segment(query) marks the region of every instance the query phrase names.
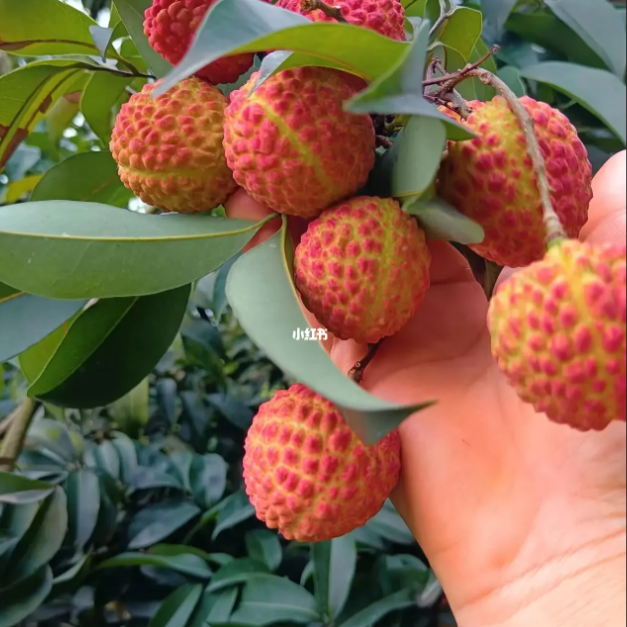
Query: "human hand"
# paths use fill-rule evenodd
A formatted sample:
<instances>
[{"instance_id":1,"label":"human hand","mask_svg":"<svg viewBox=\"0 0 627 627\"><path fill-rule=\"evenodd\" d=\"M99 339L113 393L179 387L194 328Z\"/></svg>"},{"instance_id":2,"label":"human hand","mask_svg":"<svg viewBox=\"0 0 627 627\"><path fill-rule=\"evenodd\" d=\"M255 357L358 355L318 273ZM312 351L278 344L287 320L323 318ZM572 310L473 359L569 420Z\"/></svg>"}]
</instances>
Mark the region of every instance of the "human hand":
<instances>
[{"instance_id":1,"label":"human hand","mask_svg":"<svg viewBox=\"0 0 627 627\"><path fill-rule=\"evenodd\" d=\"M393 500L425 552L446 591L460 627L598 626L624 625L626 596L625 555L626 533L626 436L624 423L611 425L605 432L583 434L553 423L521 402L500 373L491 357L489 336L486 326L487 300L464 258L447 243L430 243L433 259L431 288L419 313L395 336L385 340L366 372L362 386L377 396L393 402L411 404L437 398L436 406L411 417L399 427L402 441L402 477ZM595 198L582 237L588 241L625 242L625 152L609 162L594 180ZM324 346L345 373L366 353L364 345L332 339ZM226 206L230 217L260 218L269 212L240 191ZM278 227L271 223L250 245L256 245Z\"/></svg>"}]
</instances>

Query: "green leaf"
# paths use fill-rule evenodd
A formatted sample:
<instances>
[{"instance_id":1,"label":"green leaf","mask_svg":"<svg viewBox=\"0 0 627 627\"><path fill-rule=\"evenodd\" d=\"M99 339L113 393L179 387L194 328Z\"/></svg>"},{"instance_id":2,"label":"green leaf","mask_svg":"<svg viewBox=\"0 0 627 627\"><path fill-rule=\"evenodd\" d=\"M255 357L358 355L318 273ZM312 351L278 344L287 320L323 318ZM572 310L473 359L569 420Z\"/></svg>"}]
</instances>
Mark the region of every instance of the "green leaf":
<instances>
[{"instance_id":1,"label":"green leaf","mask_svg":"<svg viewBox=\"0 0 627 627\"><path fill-rule=\"evenodd\" d=\"M627 63L627 35L624 25L619 18L619 13L608 0L545 0L545 4L551 9L554 14L566 24L593 50L603 59L607 67L622 80L624 76Z\"/></svg>"},{"instance_id":2,"label":"green leaf","mask_svg":"<svg viewBox=\"0 0 627 627\"><path fill-rule=\"evenodd\" d=\"M53 575L51 570L48 566L44 566L26 579L12 586L0 591L0 606L3 610L0 614L0 627L14 627L30 616L45 600L52 589Z\"/></svg>"},{"instance_id":3,"label":"green leaf","mask_svg":"<svg viewBox=\"0 0 627 627\"><path fill-rule=\"evenodd\" d=\"M411 590L403 590L378 601L369 606L343 623L340 627L370 627L375 623L392 612L412 607L416 605L415 596L415 592Z\"/></svg>"},{"instance_id":4,"label":"green leaf","mask_svg":"<svg viewBox=\"0 0 627 627\"><path fill-rule=\"evenodd\" d=\"M197 503L205 509L208 509L221 499L226 488L227 476L227 465L224 459L220 455L214 454L209 454L202 456L195 456L192 462L190 470L190 481L194 497Z\"/></svg>"},{"instance_id":5,"label":"green leaf","mask_svg":"<svg viewBox=\"0 0 627 627\"><path fill-rule=\"evenodd\" d=\"M29 529L20 541L12 556L8 569L11 574L11 580L16 582L28 577L45 565L54 557L61 547L68 525L67 500L65 494L60 488L56 488L54 492L42 503Z\"/></svg>"},{"instance_id":6,"label":"green leaf","mask_svg":"<svg viewBox=\"0 0 627 627\"><path fill-rule=\"evenodd\" d=\"M54 485L29 479L25 477L12 473L4 472L0 472L0 503L13 504L26 504L39 502L50 496L55 489ZM1 524L0 528L4 528Z\"/></svg>"},{"instance_id":7,"label":"green leaf","mask_svg":"<svg viewBox=\"0 0 627 627\"><path fill-rule=\"evenodd\" d=\"M429 22L421 22L414 39L402 58L389 67L388 71L366 89L359 93L346 103L345 108L353 113L384 114L401 114L431 117L444 122L450 130L451 136L462 140L473 136L461 125L456 123L423 98L423 80L426 56L429 43Z\"/></svg>"},{"instance_id":8,"label":"green leaf","mask_svg":"<svg viewBox=\"0 0 627 627\"><path fill-rule=\"evenodd\" d=\"M58 459L62 463L67 464L80 461L80 455L73 443L69 431L62 423L52 419L41 418L33 422L27 434L27 446L39 449L48 453L52 453L54 458Z\"/></svg>"},{"instance_id":9,"label":"green leaf","mask_svg":"<svg viewBox=\"0 0 627 627\"><path fill-rule=\"evenodd\" d=\"M276 571L280 566L283 557L281 544L277 533L269 530L255 530L247 532L245 538L248 554L251 558L267 565L270 571Z\"/></svg>"},{"instance_id":10,"label":"green leaf","mask_svg":"<svg viewBox=\"0 0 627 627\"><path fill-rule=\"evenodd\" d=\"M284 621L301 624L320 620L321 616L318 611L315 598L305 589L285 578L269 575L252 575L244 588L238 609L232 615L231 622L259 626L267 625Z\"/></svg>"},{"instance_id":11,"label":"green leaf","mask_svg":"<svg viewBox=\"0 0 627 627\"><path fill-rule=\"evenodd\" d=\"M175 290L136 299L115 299L98 301L75 320L59 346L47 356L46 365L41 374L31 385L28 394L60 406L70 406L74 408L90 408L102 406L119 399L139 384L153 369L176 337L188 303L190 285Z\"/></svg>"},{"instance_id":12,"label":"green leaf","mask_svg":"<svg viewBox=\"0 0 627 627\"><path fill-rule=\"evenodd\" d=\"M89 65L67 60L46 61L31 63L0 77L0 172L2 171L14 151L45 116L58 99L64 95L64 87L76 80ZM0 11L4 21L5 12Z\"/></svg>"},{"instance_id":13,"label":"green leaf","mask_svg":"<svg viewBox=\"0 0 627 627\"><path fill-rule=\"evenodd\" d=\"M80 109L91 129L105 145L109 146L115 121L114 108L124 93L135 79L124 77L110 73L96 71L90 79L83 92L80 104Z\"/></svg>"},{"instance_id":14,"label":"green leaf","mask_svg":"<svg viewBox=\"0 0 627 627\"><path fill-rule=\"evenodd\" d=\"M203 587L199 584L191 584L179 588L167 598L160 606L157 612L150 622L150 627L185 627L193 613L203 593Z\"/></svg>"},{"instance_id":15,"label":"green leaf","mask_svg":"<svg viewBox=\"0 0 627 627\"><path fill-rule=\"evenodd\" d=\"M385 595L392 594L398 590L411 589L417 594L421 594L424 590L429 581L432 572L416 557L412 555L387 555L381 557L380 570L378 580Z\"/></svg>"},{"instance_id":16,"label":"green leaf","mask_svg":"<svg viewBox=\"0 0 627 627\"><path fill-rule=\"evenodd\" d=\"M165 76L172 70L172 66L151 47L144 32L144 16L145 12L152 4L153 0L114 0L113 5L117 10L131 38L142 56L156 77L160 78Z\"/></svg>"},{"instance_id":17,"label":"green leaf","mask_svg":"<svg viewBox=\"0 0 627 627\"><path fill-rule=\"evenodd\" d=\"M17 545L21 539L27 532L31 526L40 507L36 501L31 503L14 505L7 504L3 505L2 512L0 516L0 528L3 531L4 537L10 539L10 545L4 547L3 553L0 556L0 579L8 571L8 567Z\"/></svg>"},{"instance_id":18,"label":"green leaf","mask_svg":"<svg viewBox=\"0 0 627 627\"><path fill-rule=\"evenodd\" d=\"M608 71L585 67L563 62L546 62L521 69L522 76L528 79L551 85L555 89L566 94L604 122L622 141L623 145L627 145L627 124L625 113L627 106L627 94L624 83Z\"/></svg>"},{"instance_id":19,"label":"green leaf","mask_svg":"<svg viewBox=\"0 0 627 627\"><path fill-rule=\"evenodd\" d=\"M448 48L454 49L462 57L467 64L470 60L473 52L481 36L483 28L483 20L481 12L467 7L458 7L454 13L446 22L438 38L441 43Z\"/></svg>"},{"instance_id":20,"label":"green leaf","mask_svg":"<svg viewBox=\"0 0 627 627\"><path fill-rule=\"evenodd\" d=\"M236 317L254 343L261 347L275 364L290 376L302 382L337 405L354 431L367 443L377 442L411 414L432 404L409 407L394 405L367 393L339 370L318 342L295 342L291 335L295 330L309 327L298 302L293 282L292 253L285 222L281 232L242 256L232 268L227 281L227 296ZM273 277L271 284L261 277Z\"/></svg>"},{"instance_id":21,"label":"green leaf","mask_svg":"<svg viewBox=\"0 0 627 627\"><path fill-rule=\"evenodd\" d=\"M77 470L69 475L65 484L65 489L67 497L68 525L68 530L65 543L78 553L82 551L91 538L96 527L100 510L100 486L98 477L92 472L88 470Z\"/></svg>"},{"instance_id":22,"label":"green leaf","mask_svg":"<svg viewBox=\"0 0 627 627\"><path fill-rule=\"evenodd\" d=\"M210 625L221 623L226 623L230 617L237 600L238 592L237 588L233 587L222 591L216 594L205 592L198 606L194 615L188 623L188 627L206 627Z\"/></svg>"},{"instance_id":23,"label":"green leaf","mask_svg":"<svg viewBox=\"0 0 627 627\"><path fill-rule=\"evenodd\" d=\"M130 540L128 544L128 549L143 549L158 543L168 538L200 514L201 510L196 505L186 502L163 501L155 505L144 508L136 515L129 531L130 535Z\"/></svg>"},{"instance_id":24,"label":"green leaf","mask_svg":"<svg viewBox=\"0 0 627 627\"><path fill-rule=\"evenodd\" d=\"M109 152L101 152L87 152L73 155L50 169L44 176L35 188L31 197L30 202L61 200L100 203L124 208L133 195L122 183L118 175L117 165Z\"/></svg>"},{"instance_id":25,"label":"green leaf","mask_svg":"<svg viewBox=\"0 0 627 627\"><path fill-rule=\"evenodd\" d=\"M498 70L498 77L506 83L515 94L519 98L527 95L527 91L525 83L521 78L520 70L513 66L504 66Z\"/></svg>"},{"instance_id":26,"label":"green leaf","mask_svg":"<svg viewBox=\"0 0 627 627\"><path fill-rule=\"evenodd\" d=\"M150 383L148 378L144 378L139 385L134 388L127 394L114 403L109 408L109 413L112 418L124 433L129 433L135 435L148 423L150 415L149 408ZM135 450L132 444L129 444L134 454ZM127 482L133 477L130 475L126 479ZM135 465L137 459L135 455Z\"/></svg>"},{"instance_id":27,"label":"green leaf","mask_svg":"<svg viewBox=\"0 0 627 627\"><path fill-rule=\"evenodd\" d=\"M465 58L453 48L446 48L446 64L447 70L451 72L463 68L468 63L476 63L487 54L489 50L487 45L483 39L479 39L468 59ZM479 79L473 78L465 80L457 86L457 91L467 100L472 100L489 101L496 95L496 91L490 86L483 84ZM497 70L496 62L493 57L490 57L479 66L495 74Z\"/></svg>"},{"instance_id":28,"label":"green leaf","mask_svg":"<svg viewBox=\"0 0 627 627\"><path fill-rule=\"evenodd\" d=\"M508 18L512 12L518 1L519 0L481 0L481 10L486 21L497 29L497 32L501 32Z\"/></svg>"},{"instance_id":29,"label":"green leaf","mask_svg":"<svg viewBox=\"0 0 627 627\"><path fill-rule=\"evenodd\" d=\"M33 294L60 299L101 298L149 295L187 285L212 272L244 247L266 220L258 223L203 215L192 216L174 215L152 216L99 204L68 201L47 201L0 207L0 280Z\"/></svg>"},{"instance_id":30,"label":"green leaf","mask_svg":"<svg viewBox=\"0 0 627 627\"><path fill-rule=\"evenodd\" d=\"M369 80L373 80L386 73L389 67L401 58L408 47L406 43L392 40L371 30L345 23L318 22L314 24L304 16L259 0L222 0L213 6L198 30L194 42L184 58L155 91L155 95L163 94L178 82L219 58L236 53L284 50L289 50L329 61L333 60L336 66Z\"/></svg>"},{"instance_id":31,"label":"green leaf","mask_svg":"<svg viewBox=\"0 0 627 627\"><path fill-rule=\"evenodd\" d=\"M312 546L316 597L321 611L331 619L335 620L341 613L348 598L356 571L357 553L354 539L350 536L345 536L330 541L316 544Z\"/></svg>"},{"instance_id":32,"label":"green leaf","mask_svg":"<svg viewBox=\"0 0 627 627\"><path fill-rule=\"evenodd\" d=\"M101 569L124 568L133 567L144 567L148 566L169 569L180 573L186 575L200 579L207 580L211 577L212 571L204 560L191 552L187 554L169 555L164 555L149 553L123 553L105 561L98 567Z\"/></svg>"},{"instance_id":33,"label":"green leaf","mask_svg":"<svg viewBox=\"0 0 627 627\"><path fill-rule=\"evenodd\" d=\"M0 49L10 53L30 57L56 55L93 55L97 52L89 28L97 24L84 13L58 0L0 0L0 14L3 18L0 22Z\"/></svg>"},{"instance_id":34,"label":"green leaf","mask_svg":"<svg viewBox=\"0 0 627 627\"><path fill-rule=\"evenodd\" d=\"M35 345L71 318L86 304L86 300L76 301L66 301L47 299L17 291L5 298L0 297L0 362L5 362Z\"/></svg>"},{"instance_id":35,"label":"green leaf","mask_svg":"<svg viewBox=\"0 0 627 627\"><path fill-rule=\"evenodd\" d=\"M456 242L467 245L482 243L485 237L485 232L481 225L465 216L443 201L437 199L426 201L410 201L404 205L404 210L417 217L422 227L430 240L439 240Z\"/></svg>"},{"instance_id":36,"label":"green leaf","mask_svg":"<svg viewBox=\"0 0 627 627\"><path fill-rule=\"evenodd\" d=\"M221 532L230 529L238 524L247 520L254 515L254 509L245 493L241 491L232 495L220 504L220 508L215 528L212 535L212 539L215 540Z\"/></svg>"},{"instance_id":37,"label":"green leaf","mask_svg":"<svg viewBox=\"0 0 627 627\"><path fill-rule=\"evenodd\" d=\"M245 558L239 558L231 561L218 570L213 577L207 589L208 593L214 593L219 591L248 581L252 575L261 573L268 574L268 568L264 563L253 559Z\"/></svg>"},{"instance_id":38,"label":"green leaf","mask_svg":"<svg viewBox=\"0 0 627 627\"><path fill-rule=\"evenodd\" d=\"M90 572L92 560L92 556L88 554L82 557L76 564L60 575L54 578L53 583L53 587L51 595L54 598L75 592L85 578Z\"/></svg>"},{"instance_id":39,"label":"green leaf","mask_svg":"<svg viewBox=\"0 0 627 627\"><path fill-rule=\"evenodd\" d=\"M388 502L380 512L367 523L367 528L373 531L387 540L397 544L411 545L415 544L415 540L410 530L392 505Z\"/></svg>"}]
</instances>

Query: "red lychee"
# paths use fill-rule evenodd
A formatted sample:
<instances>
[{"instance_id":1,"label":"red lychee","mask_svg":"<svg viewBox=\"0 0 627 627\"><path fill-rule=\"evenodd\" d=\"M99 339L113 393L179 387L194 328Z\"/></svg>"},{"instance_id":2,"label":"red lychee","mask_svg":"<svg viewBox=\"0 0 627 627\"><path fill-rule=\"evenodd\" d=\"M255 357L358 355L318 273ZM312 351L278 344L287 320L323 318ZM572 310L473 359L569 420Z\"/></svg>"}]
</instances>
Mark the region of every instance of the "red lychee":
<instances>
[{"instance_id":1,"label":"red lychee","mask_svg":"<svg viewBox=\"0 0 627 627\"><path fill-rule=\"evenodd\" d=\"M265 81L251 94L257 80L257 74L253 75L247 84L231 94L231 102L226 111L225 136L224 144L227 160L237 182L256 200L278 212L308 218L315 217L328 206L352 195L366 183L375 160L375 133L371 118L366 115L354 115L343 110L343 103L357 93L359 81L355 77L332 69L317 67L302 67L281 72Z\"/></svg>"},{"instance_id":2,"label":"red lychee","mask_svg":"<svg viewBox=\"0 0 627 627\"><path fill-rule=\"evenodd\" d=\"M134 94L122 108L115 124L110 145L122 182L143 201L162 210L183 213L194 213L212 210L227 200L237 187L226 161L222 144L224 117L227 99L218 89L196 78L189 78L179 83L172 89L155 99L152 93L157 85L146 85L140 93Z\"/></svg>"},{"instance_id":3,"label":"red lychee","mask_svg":"<svg viewBox=\"0 0 627 627\"><path fill-rule=\"evenodd\" d=\"M301 384L295 384L286 391L279 391L272 399L261 406L247 435L243 462L246 491L259 519L271 528L276 528L286 539L315 543L342 536L362 526L378 513L398 482L400 470L400 439L394 430L373 446L366 446L347 425L338 410L326 399Z\"/></svg>"},{"instance_id":4,"label":"red lychee","mask_svg":"<svg viewBox=\"0 0 627 627\"><path fill-rule=\"evenodd\" d=\"M191 46L194 36L209 10L217 0L155 0L145 13L144 30L151 46L169 62L176 66L181 61ZM247 53L223 57L199 70L195 75L213 84L228 84L234 82L251 68L255 56L251 53Z\"/></svg>"},{"instance_id":5,"label":"red lychee","mask_svg":"<svg viewBox=\"0 0 627 627\"><path fill-rule=\"evenodd\" d=\"M488 321L492 337L493 352L500 367L523 400L528 402L555 422L568 424L579 430L602 430L612 421L626 419L626 248L584 244L572 240L553 246L544 259L517 273L505 283L491 302Z\"/></svg>"},{"instance_id":6,"label":"red lychee","mask_svg":"<svg viewBox=\"0 0 627 627\"><path fill-rule=\"evenodd\" d=\"M471 247L480 255L501 265L514 267L525 266L543 258L545 249L545 234L540 196L531 158L528 153L526 139L519 122L504 99L499 97L488 103L474 102L468 103L474 112L465 123L478 137L466 142L449 142L447 155L443 162L438 181L438 194L465 215L481 224L485 231L485 241ZM521 101L534 120L536 136L545 159L553 204L569 237L576 238L587 220L589 204L592 198L592 169L586 149L570 121L559 110L524 96Z\"/></svg>"},{"instance_id":7,"label":"red lychee","mask_svg":"<svg viewBox=\"0 0 627 627\"><path fill-rule=\"evenodd\" d=\"M296 249L294 266L296 286L300 293L305 307L315 315L319 322L340 339L353 339L362 343L375 343L384 337L392 335L405 325L419 308L430 285L430 269L431 257L424 234L414 219L404 212L395 200L361 196L328 209L317 219L311 223Z\"/></svg>"},{"instance_id":8,"label":"red lychee","mask_svg":"<svg viewBox=\"0 0 627 627\"><path fill-rule=\"evenodd\" d=\"M347 22L354 25L368 28L393 39L403 41L407 39L404 28L405 11L403 6L399 0L335 0L329 4L341 11L342 15ZM310 10L311 2L307 0L278 0L277 6L281 7L306 16L313 21L337 21L333 18L328 16L320 9Z\"/></svg>"}]
</instances>

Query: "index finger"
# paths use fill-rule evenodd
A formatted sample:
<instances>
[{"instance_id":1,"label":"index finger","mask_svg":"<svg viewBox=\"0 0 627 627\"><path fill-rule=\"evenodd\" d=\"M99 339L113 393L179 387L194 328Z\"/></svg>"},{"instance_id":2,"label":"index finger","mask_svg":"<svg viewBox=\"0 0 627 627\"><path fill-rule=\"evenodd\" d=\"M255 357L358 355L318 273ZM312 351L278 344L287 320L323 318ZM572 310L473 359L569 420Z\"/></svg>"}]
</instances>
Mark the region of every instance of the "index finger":
<instances>
[{"instance_id":1,"label":"index finger","mask_svg":"<svg viewBox=\"0 0 627 627\"><path fill-rule=\"evenodd\" d=\"M588 222L583 228L580 235L582 240L591 243L607 243L619 245L624 245L627 235L626 213L627 209L627 152L623 151L612 157L601 169L594 178L592 182L594 197L590 205Z\"/></svg>"}]
</instances>

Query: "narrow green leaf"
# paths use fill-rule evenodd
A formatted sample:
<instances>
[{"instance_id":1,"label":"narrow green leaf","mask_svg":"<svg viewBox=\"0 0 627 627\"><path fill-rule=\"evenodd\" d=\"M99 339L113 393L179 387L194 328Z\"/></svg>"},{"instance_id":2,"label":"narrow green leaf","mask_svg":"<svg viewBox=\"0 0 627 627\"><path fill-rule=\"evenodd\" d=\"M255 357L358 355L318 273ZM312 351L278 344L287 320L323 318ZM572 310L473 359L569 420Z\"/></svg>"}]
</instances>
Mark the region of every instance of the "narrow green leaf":
<instances>
[{"instance_id":1,"label":"narrow green leaf","mask_svg":"<svg viewBox=\"0 0 627 627\"><path fill-rule=\"evenodd\" d=\"M51 597L55 598L66 594L70 594L78 588L90 571L92 560L92 556L88 554L82 557L76 564L58 576L54 578Z\"/></svg>"},{"instance_id":2,"label":"narrow green leaf","mask_svg":"<svg viewBox=\"0 0 627 627\"><path fill-rule=\"evenodd\" d=\"M160 542L170 537L177 531L198 516L201 511L196 505L186 502L173 502L163 501L154 506L143 508L135 518L130 530L130 540L128 544L128 549L143 549Z\"/></svg>"},{"instance_id":3,"label":"narrow green leaf","mask_svg":"<svg viewBox=\"0 0 627 627\"><path fill-rule=\"evenodd\" d=\"M186 575L200 579L208 580L212 576L212 571L204 560L191 552L187 554L169 555L171 556L148 553L123 553L104 562L98 567L101 569L124 568L133 567L144 567L148 566L169 569L180 573Z\"/></svg>"},{"instance_id":4,"label":"narrow green leaf","mask_svg":"<svg viewBox=\"0 0 627 627\"><path fill-rule=\"evenodd\" d=\"M519 0L481 0L481 8L486 21L497 29L497 32L501 32L509 16Z\"/></svg>"},{"instance_id":5,"label":"narrow green leaf","mask_svg":"<svg viewBox=\"0 0 627 627\"><path fill-rule=\"evenodd\" d=\"M219 591L248 581L252 575L261 573L264 574L268 573L268 567L262 562L253 559L245 558L240 558L231 561L218 570L213 577L207 589L208 593L215 593Z\"/></svg>"},{"instance_id":6,"label":"narrow green leaf","mask_svg":"<svg viewBox=\"0 0 627 627\"><path fill-rule=\"evenodd\" d=\"M415 606L415 593L411 590L403 590L378 601L369 606L343 623L340 627L370 627L393 611L400 610Z\"/></svg>"},{"instance_id":7,"label":"narrow green leaf","mask_svg":"<svg viewBox=\"0 0 627 627\"><path fill-rule=\"evenodd\" d=\"M248 554L251 558L266 564L270 571L276 571L280 565L283 557L281 544L277 533L269 530L255 530L247 532L245 538Z\"/></svg>"},{"instance_id":8,"label":"narrow green leaf","mask_svg":"<svg viewBox=\"0 0 627 627\"><path fill-rule=\"evenodd\" d=\"M232 495L220 510L217 518L217 522L211 538L215 540L220 533L235 526L240 523L251 518L254 514L254 508L250 503L247 496L244 492L239 492Z\"/></svg>"},{"instance_id":9,"label":"narrow green leaf","mask_svg":"<svg viewBox=\"0 0 627 627\"><path fill-rule=\"evenodd\" d=\"M82 551L91 538L96 527L100 509L100 484L97 476L89 470L78 470L71 473L66 480L65 489L67 497L68 529L65 542L77 553Z\"/></svg>"},{"instance_id":10,"label":"narrow green leaf","mask_svg":"<svg viewBox=\"0 0 627 627\"><path fill-rule=\"evenodd\" d=\"M190 470L190 481L194 497L197 503L205 509L208 509L218 502L222 497L226 488L227 476L227 465L224 459L220 455L214 454L208 454L203 456L196 455L193 459Z\"/></svg>"},{"instance_id":11,"label":"narrow green leaf","mask_svg":"<svg viewBox=\"0 0 627 627\"><path fill-rule=\"evenodd\" d=\"M627 62L627 35L624 25L619 18L619 14L615 7L607 0L545 0L545 4L550 8L555 15L565 23L593 50L603 59L607 67L623 81Z\"/></svg>"},{"instance_id":12,"label":"narrow green leaf","mask_svg":"<svg viewBox=\"0 0 627 627\"><path fill-rule=\"evenodd\" d=\"M94 55L97 51L89 29L96 24L89 16L73 7L57 0L0 0L0 14L3 18L0 22L0 49L10 53L30 57L56 55Z\"/></svg>"},{"instance_id":13,"label":"narrow green leaf","mask_svg":"<svg viewBox=\"0 0 627 627\"><path fill-rule=\"evenodd\" d=\"M604 122L617 136L627 146L627 122L625 114L627 107L627 92L624 83L608 71L585 67L563 62L546 62L521 69L522 76L528 79L548 84L557 90L566 94Z\"/></svg>"},{"instance_id":14,"label":"narrow green leaf","mask_svg":"<svg viewBox=\"0 0 627 627\"><path fill-rule=\"evenodd\" d=\"M14 473L0 472L0 503L13 504L26 504L39 502L51 495L55 488L53 485L38 481L32 480Z\"/></svg>"},{"instance_id":15,"label":"narrow green leaf","mask_svg":"<svg viewBox=\"0 0 627 627\"><path fill-rule=\"evenodd\" d=\"M513 66L505 66L498 70L498 77L506 83L515 94L519 98L527 95L527 91L525 83L521 78L520 70Z\"/></svg>"},{"instance_id":16,"label":"narrow green leaf","mask_svg":"<svg viewBox=\"0 0 627 627\"><path fill-rule=\"evenodd\" d=\"M0 295L0 362L5 362L35 345L71 318L86 304L86 300L74 301L66 301L47 299L17 291L3 300Z\"/></svg>"},{"instance_id":17,"label":"narrow green leaf","mask_svg":"<svg viewBox=\"0 0 627 627\"><path fill-rule=\"evenodd\" d=\"M194 615L188 623L188 627L206 627L209 625L228 622L237 600L238 592L237 588L233 587L214 594L214 593L205 592L198 606Z\"/></svg>"},{"instance_id":18,"label":"narrow green leaf","mask_svg":"<svg viewBox=\"0 0 627 627\"><path fill-rule=\"evenodd\" d=\"M0 592L0 607L2 611L0 615L0 627L14 627L33 614L38 607L44 602L52 589L53 575L51 570L48 566L44 566L26 579L1 591Z\"/></svg>"},{"instance_id":19,"label":"narrow green leaf","mask_svg":"<svg viewBox=\"0 0 627 627\"><path fill-rule=\"evenodd\" d=\"M282 231L265 242L243 255L233 267L227 281L227 295L236 317L251 339L286 373L307 385L337 405L349 424L364 441L370 443L377 442L411 414L432 404L409 407L395 405L371 395L361 388L339 370L318 342L295 342L291 334L297 330L309 327L298 302L292 278L291 248L284 222ZM261 277L274 277L270 284Z\"/></svg>"},{"instance_id":20,"label":"narrow green leaf","mask_svg":"<svg viewBox=\"0 0 627 627\"><path fill-rule=\"evenodd\" d=\"M403 520L389 501L377 515L367 523L366 527L391 542L398 544L411 545L415 544L415 540L411 532Z\"/></svg>"},{"instance_id":21,"label":"narrow green leaf","mask_svg":"<svg viewBox=\"0 0 627 627\"><path fill-rule=\"evenodd\" d=\"M5 546L3 553L0 556L0 580L8 570L8 567L17 545L21 539L30 528L39 510L39 504L35 502L24 504L4 504L0 516L0 526L6 538L16 540L9 546Z\"/></svg>"},{"instance_id":22,"label":"narrow green leaf","mask_svg":"<svg viewBox=\"0 0 627 627\"><path fill-rule=\"evenodd\" d=\"M331 59L342 65L346 71L357 74L368 80L373 80L387 72L389 66L402 58L408 45L380 35L372 30L344 23L319 22L314 24L304 16L259 0L220 0L208 13L197 33L194 42L184 58L155 91L155 95L163 94L178 82L219 58L236 53L284 50L297 52L327 60Z\"/></svg>"},{"instance_id":23,"label":"narrow green leaf","mask_svg":"<svg viewBox=\"0 0 627 627\"><path fill-rule=\"evenodd\" d=\"M155 615L149 623L150 627L185 627L193 613L203 593L203 587L199 584L193 584L180 587L163 602Z\"/></svg>"},{"instance_id":24,"label":"narrow green leaf","mask_svg":"<svg viewBox=\"0 0 627 627\"><path fill-rule=\"evenodd\" d=\"M321 620L321 616L317 609L316 600L308 591L287 579L270 575L257 574L250 577L243 591L241 601L237 609L231 617L231 622L259 626L267 625L284 621L302 624Z\"/></svg>"},{"instance_id":25,"label":"narrow green leaf","mask_svg":"<svg viewBox=\"0 0 627 627\"><path fill-rule=\"evenodd\" d=\"M73 155L50 169L44 176L35 188L31 197L31 202L59 200L100 203L124 208L133 195L122 183L118 175L117 166L110 153L103 152L87 152Z\"/></svg>"},{"instance_id":26,"label":"narrow green leaf","mask_svg":"<svg viewBox=\"0 0 627 627\"><path fill-rule=\"evenodd\" d=\"M215 270L244 247L266 220L255 224L247 221L208 216L165 215L161 216L144 215L101 204L66 201L47 201L0 207L0 279L29 293L52 298L70 299L136 296L158 293L191 283Z\"/></svg>"},{"instance_id":27,"label":"narrow green leaf","mask_svg":"<svg viewBox=\"0 0 627 627\"><path fill-rule=\"evenodd\" d=\"M74 462L80 461L81 454L74 445L69 431L63 423L53 419L43 418L38 418L31 426L27 434L26 442L28 446L48 453L52 453L54 458L58 459L64 465Z\"/></svg>"},{"instance_id":28,"label":"narrow green leaf","mask_svg":"<svg viewBox=\"0 0 627 627\"><path fill-rule=\"evenodd\" d=\"M65 494L60 488L56 488L54 492L42 503L28 531L20 541L13 554L8 568L12 581L17 582L28 577L45 565L53 558L61 547L68 526L67 500Z\"/></svg>"}]
</instances>

